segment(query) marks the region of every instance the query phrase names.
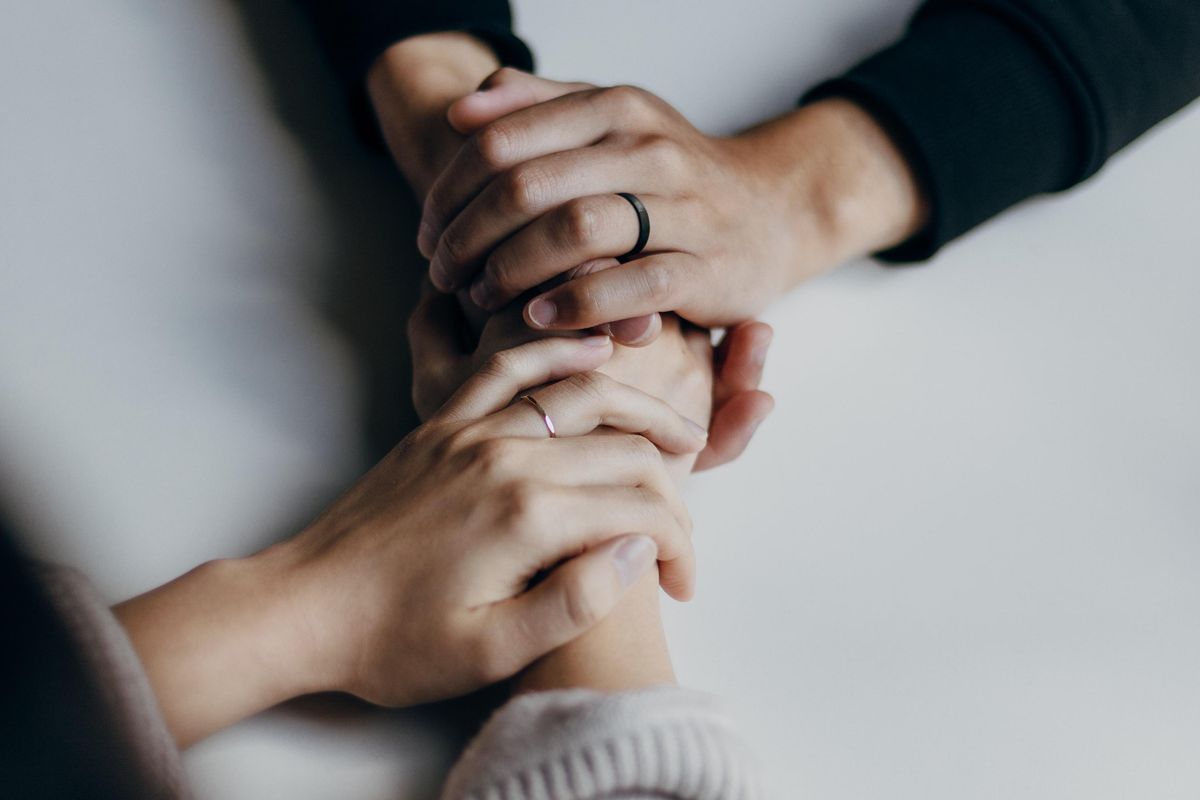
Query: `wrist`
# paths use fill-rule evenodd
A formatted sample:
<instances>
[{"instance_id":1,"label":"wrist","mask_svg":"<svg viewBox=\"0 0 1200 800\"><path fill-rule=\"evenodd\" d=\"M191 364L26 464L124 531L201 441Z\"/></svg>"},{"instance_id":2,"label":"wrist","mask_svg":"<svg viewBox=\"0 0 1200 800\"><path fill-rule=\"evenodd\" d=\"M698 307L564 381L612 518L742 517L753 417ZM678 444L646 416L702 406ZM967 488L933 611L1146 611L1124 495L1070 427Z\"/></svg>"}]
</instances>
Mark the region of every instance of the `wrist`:
<instances>
[{"instance_id":1,"label":"wrist","mask_svg":"<svg viewBox=\"0 0 1200 800\"><path fill-rule=\"evenodd\" d=\"M289 567L281 558L283 551L273 548L250 558L209 561L167 584L115 607L114 613L125 628L147 674L167 723L181 748L253 714L291 698L323 688L320 662L311 657L313 649L304 639L302 626L297 624Z\"/></svg>"},{"instance_id":2,"label":"wrist","mask_svg":"<svg viewBox=\"0 0 1200 800\"><path fill-rule=\"evenodd\" d=\"M763 175L792 223L793 241L800 252L819 253L816 260L826 267L893 247L919 232L928 218L927 202L912 169L890 136L866 110L844 98L829 98L805 106L738 136L764 167ZM811 276L813 268L803 263L793 277L793 284Z\"/></svg>"},{"instance_id":3,"label":"wrist","mask_svg":"<svg viewBox=\"0 0 1200 800\"><path fill-rule=\"evenodd\" d=\"M421 199L463 139L446 121L446 112L451 103L477 89L480 83L500 66L495 53L479 39L463 32L446 32L416 36L393 45L379 57L368 72L367 87L384 139L397 165Z\"/></svg>"},{"instance_id":4,"label":"wrist","mask_svg":"<svg viewBox=\"0 0 1200 800\"><path fill-rule=\"evenodd\" d=\"M661 619L657 570L650 570L629 591L609 616L586 633L545 656L522 673L513 686L518 693L568 688L584 688L608 692L618 692L676 683Z\"/></svg>"}]
</instances>

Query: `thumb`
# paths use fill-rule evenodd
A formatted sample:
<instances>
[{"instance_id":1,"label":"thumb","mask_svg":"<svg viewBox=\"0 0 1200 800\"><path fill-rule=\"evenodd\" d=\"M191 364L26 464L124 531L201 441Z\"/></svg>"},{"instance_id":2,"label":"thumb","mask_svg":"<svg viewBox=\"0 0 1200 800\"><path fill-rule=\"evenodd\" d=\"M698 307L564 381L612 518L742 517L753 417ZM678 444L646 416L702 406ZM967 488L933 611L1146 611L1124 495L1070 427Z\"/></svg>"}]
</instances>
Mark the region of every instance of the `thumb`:
<instances>
[{"instance_id":1,"label":"thumb","mask_svg":"<svg viewBox=\"0 0 1200 800\"><path fill-rule=\"evenodd\" d=\"M589 84L552 81L513 68L505 67L495 72L482 83L479 90L458 100L450 106L447 112L447 119L452 127L461 134L467 135L501 117L527 107L571 93L591 88Z\"/></svg>"},{"instance_id":2,"label":"thumb","mask_svg":"<svg viewBox=\"0 0 1200 800\"><path fill-rule=\"evenodd\" d=\"M774 401L770 394L757 390L736 393L722 405L715 409L710 424L709 437L705 449L699 454L692 471L704 471L735 460L747 447L760 423L770 414L774 407Z\"/></svg>"},{"instance_id":3,"label":"thumb","mask_svg":"<svg viewBox=\"0 0 1200 800\"><path fill-rule=\"evenodd\" d=\"M653 540L644 535L629 535L620 537L588 550L556 567L545 580L529 591L502 604L496 610L502 614L501 628L507 632L523 663L527 664L580 636L609 615L632 585L655 564L657 553Z\"/></svg>"}]
</instances>

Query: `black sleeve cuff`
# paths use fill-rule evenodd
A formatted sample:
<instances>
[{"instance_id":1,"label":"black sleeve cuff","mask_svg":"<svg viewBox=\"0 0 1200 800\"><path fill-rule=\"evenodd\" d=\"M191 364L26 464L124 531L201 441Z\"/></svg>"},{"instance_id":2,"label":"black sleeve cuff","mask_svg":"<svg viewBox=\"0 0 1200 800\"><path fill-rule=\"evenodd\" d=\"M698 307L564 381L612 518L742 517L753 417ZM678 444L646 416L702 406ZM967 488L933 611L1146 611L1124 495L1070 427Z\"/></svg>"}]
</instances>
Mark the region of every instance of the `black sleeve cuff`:
<instances>
[{"instance_id":1,"label":"black sleeve cuff","mask_svg":"<svg viewBox=\"0 0 1200 800\"><path fill-rule=\"evenodd\" d=\"M473 0L408 2L371 0L301 0L315 27L317 35L342 81L352 89L362 86L368 68L382 52L397 42L416 35L445 31L463 31L477 36L494 50L502 66L512 66L529 71L533 70L533 57L528 47L513 33L511 12L507 0Z\"/></svg>"},{"instance_id":2,"label":"black sleeve cuff","mask_svg":"<svg viewBox=\"0 0 1200 800\"><path fill-rule=\"evenodd\" d=\"M1077 96L1068 86L1037 33L1021 19L1003 15L982 4L974 6L929 3L914 20L902 41L862 62L845 75L817 86L801 102L836 96L856 101L879 121L907 157L929 201L932 216L924 231L878 257L886 261L907 262L929 259L941 246L1019 201L1036 194L1068 188L1093 170L1103 155L1092 153L1077 119Z\"/></svg>"},{"instance_id":3,"label":"black sleeve cuff","mask_svg":"<svg viewBox=\"0 0 1200 800\"><path fill-rule=\"evenodd\" d=\"M436 0L411 1L351 0L300 0L314 27L317 36L346 92L352 123L359 136L374 149L384 150L383 142L366 89L365 76L371 65L390 46L404 39L421 34L448 31L460 31L476 36L494 51L501 65L532 71L535 64L530 49L512 30L512 16L507 0L458 0L451 2Z\"/></svg>"}]
</instances>

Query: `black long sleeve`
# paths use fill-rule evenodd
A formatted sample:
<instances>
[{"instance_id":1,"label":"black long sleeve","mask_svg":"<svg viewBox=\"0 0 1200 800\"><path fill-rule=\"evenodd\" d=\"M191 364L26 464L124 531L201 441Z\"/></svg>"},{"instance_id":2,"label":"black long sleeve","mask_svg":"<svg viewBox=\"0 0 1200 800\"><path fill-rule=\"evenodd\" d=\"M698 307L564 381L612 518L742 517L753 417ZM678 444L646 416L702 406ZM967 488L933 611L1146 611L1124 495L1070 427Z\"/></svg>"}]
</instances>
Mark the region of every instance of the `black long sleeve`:
<instances>
[{"instance_id":1,"label":"black long sleeve","mask_svg":"<svg viewBox=\"0 0 1200 800\"><path fill-rule=\"evenodd\" d=\"M361 87L368 67L390 45L414 35L445 31L463 31L475 35L491 46L502 64L528 70L534 66L529 48L513 33L511 11L507 0L324 0L298 0L311 18L319 39L343 82L354 91Z\"/></svg>"},{"instance_id":2,"label":"black long sleeve","mask_svg":"<svg viewBox=\"0 0 1200 800\"><path fill-rule=\"evenodd\" d=\"M923 260L944 244L1028 196L1070 188L1095 173L1113 153L1200 95L1200 0L929 0L919 9L902 40L862 62L845 75L816 87L805 100L837 95L853 99L873 113L906 154L931 202L932 219L922 233L880 257L897 261Z\"/></svg>"}]
</instances>

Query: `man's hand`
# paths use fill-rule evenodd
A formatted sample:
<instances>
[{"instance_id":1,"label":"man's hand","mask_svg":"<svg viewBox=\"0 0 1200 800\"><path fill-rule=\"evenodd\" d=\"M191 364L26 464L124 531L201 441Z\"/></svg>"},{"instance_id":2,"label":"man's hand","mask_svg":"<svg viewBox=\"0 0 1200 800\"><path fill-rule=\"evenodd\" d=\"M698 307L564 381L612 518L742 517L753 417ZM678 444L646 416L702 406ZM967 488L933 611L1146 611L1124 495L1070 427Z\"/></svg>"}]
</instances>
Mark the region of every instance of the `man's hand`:
<instances>
[{"instance_id":1,"label":"man's hand","mask_svg":"<svg viewBox=\"0 0 1200 800\"><path fill-rule=\"evenodd\" d=\"M896 244L919 228L925 213L913 176L889 138L867 113L845 100L824 100L729 138L706 136L661 99L634 87L593 88L554 82L504 69L481 91L453 104L448 117L469 138L434 184L426 200L419 245L431 262L431 280L442 292L468 288L477 305L492 310L578 265L628 252L638 235L637 217L618 191L638 194L648 211L652 226L645 255L618 267L597 271L541 293L525 305L526 322L541 330L577 330L670 310L697 324L721 327L750 319L793 285L850 257ZM537 104L496 117L497 110L532 100Z\"/></svg>"}]
</instances>

